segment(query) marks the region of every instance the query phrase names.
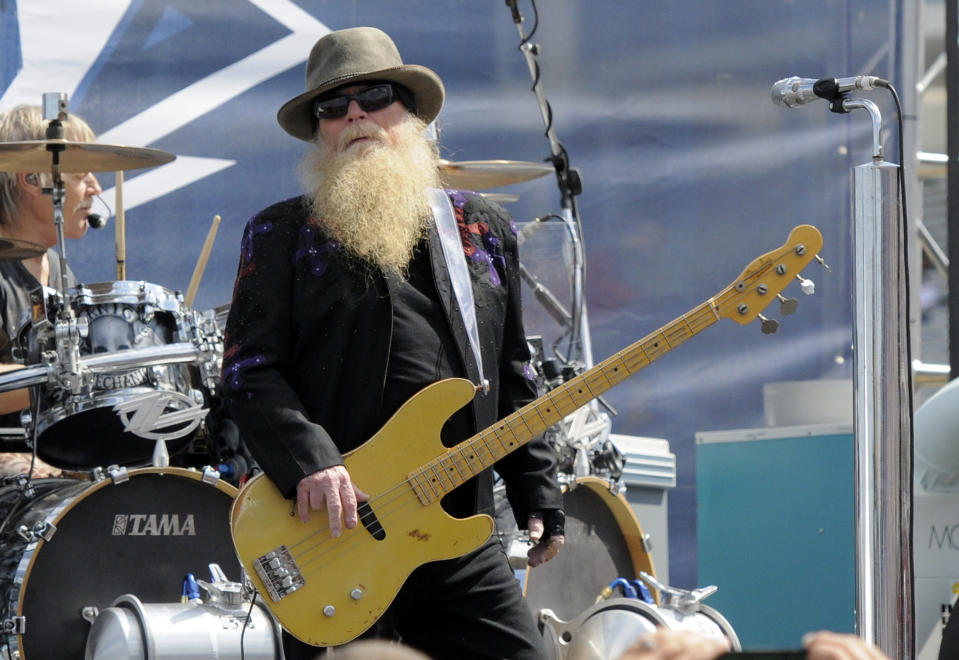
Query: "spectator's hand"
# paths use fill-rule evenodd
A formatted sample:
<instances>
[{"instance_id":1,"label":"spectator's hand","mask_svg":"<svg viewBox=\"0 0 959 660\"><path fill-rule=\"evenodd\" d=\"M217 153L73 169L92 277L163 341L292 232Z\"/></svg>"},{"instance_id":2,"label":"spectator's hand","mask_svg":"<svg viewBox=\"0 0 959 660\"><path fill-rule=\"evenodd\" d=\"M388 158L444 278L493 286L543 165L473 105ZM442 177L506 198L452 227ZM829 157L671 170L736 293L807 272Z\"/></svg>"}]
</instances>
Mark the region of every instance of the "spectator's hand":
<instances>
[{"instance_id":1,"label":"spectator's hand","mask_svg":"<svg viewBox=\"0 0 959 660\"><path fill-rule=\"evenodd\" d=\"M690 631L657 628L654 632L645 635L631 646L618 660L713 660L729 650L728 640L707 637Z\"/></svg>"},{"instance_id":2,"label":"spectator's hand","mask_svg":"<svg viewBox=\"0 0 959 660\"><path fill-rule=\"evenodd\" d=\"M330 535L335 538L341 535L343 523L349 529L355 528L358 521L357 507L359 502L367 501L370 497L354 485L345 466L338 465L311 474L301 480L297 486L297 507L299 518L305 523L309 521L310 509L320 511L327 509Z\"/></svg>"},{"instance_id":3,"label":"spectator's hand","mask_svg":"<svg viewBox=\"0 0 959 660\"><path fill-rule=\"evenodd\" d=\"M856 635L823 631L808 634L803 637L803 644L807 651L807 660L889 660L888 656L877 648Z\"/></svg>"}]
</instances>

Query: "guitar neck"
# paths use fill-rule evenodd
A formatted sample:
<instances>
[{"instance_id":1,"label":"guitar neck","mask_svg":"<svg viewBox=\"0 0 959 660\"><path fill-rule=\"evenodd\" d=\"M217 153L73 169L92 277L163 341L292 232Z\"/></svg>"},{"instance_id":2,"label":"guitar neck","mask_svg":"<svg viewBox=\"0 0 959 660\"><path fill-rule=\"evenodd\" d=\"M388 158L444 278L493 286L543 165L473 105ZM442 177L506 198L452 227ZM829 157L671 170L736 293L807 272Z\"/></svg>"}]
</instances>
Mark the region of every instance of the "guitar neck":
<instances>
[{"instance_id":1,"label":"guitar neck","mask_svg":"<svg viewBox=\"0 0 959 660\"><path fill-rule=\"evenodd\" d=\"M720 318L716 301L711 299L608 358L597 365L516 411L499 422L447 451L409 476L409 481L423 504L432 503L494 463L522 446L567 416L713 324Z\"/></svg>"}]
</instances>

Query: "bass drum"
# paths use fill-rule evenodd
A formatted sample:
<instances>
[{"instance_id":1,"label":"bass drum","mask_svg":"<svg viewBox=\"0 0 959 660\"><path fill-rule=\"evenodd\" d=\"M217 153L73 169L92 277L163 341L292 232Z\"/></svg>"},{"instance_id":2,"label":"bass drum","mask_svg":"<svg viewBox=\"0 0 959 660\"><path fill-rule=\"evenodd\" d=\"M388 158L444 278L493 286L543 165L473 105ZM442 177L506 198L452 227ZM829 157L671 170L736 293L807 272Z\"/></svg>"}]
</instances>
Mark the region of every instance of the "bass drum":
<instances>
[{"instance_id":1,"label":"bass drum","mask_svg":"<svg viewBox=\"0 0 959 660\"><path fill-rule=\"evenodd\" d=\"M564 510L566 514L566 541L559 555L541 566L526 569L525 595L534 615L543 609L550 609L562 620L571 620L592 605L602 590L618 577L636 579L641 571L655 577L653 558L644 548L642 527L625 497L611 493L608 480L586 475L564 486Z\"/></svg>"},{"instance_id":2,"label":"bass drum","mask_svg":"<svg viewBox=\"0 0 959 660\"><path fill-rule=\"evenodd\" d=\"M190 344L212 356L204 365L183 364L137 365L95 374L90 384L77 394L53 385L41 389L39 413L35 422L38 433L37 453L45 462L66 469L84 469L110 465L142 466L149 464L158 439L166 441L169 454L174 454L187 446L209 410L204 407L217 381L220 365L215 363L222 354L222 339L212 315L207 317L185 308L181 295L158 285L135 281L117 281L82 285L73 290L72 305L80 337L80 357L160 347L175 343ZM63 305L58 293L51 293L39 304L33 322L19 333L20 343L30 363L40 363L43 352L57 349L54 323Z\"/></svg>"},{"instance_id":3,"label":"bass drum","mask_svg":"<svg viewBox=\"0 0 959 660\"><path fill-rule=\"evenodd\" d=\"M120 595L131 594L146 602L179 603L186 573L208 578L207 565L217 562L229 579L240 581L241 569L234 552L229 525L229 511L238 489L220 480L210 484L200 472L178 468L161 468L114 472L112 477L95 482L61 479L34 481L35 497L24 502L15 486L0 487L0 505L5 523L0 538L3 560L0 575L0 588L5 599L4 626L0 658L82 660L91 623L82 615L108 608Z\"/></svg>"}]
</instances>

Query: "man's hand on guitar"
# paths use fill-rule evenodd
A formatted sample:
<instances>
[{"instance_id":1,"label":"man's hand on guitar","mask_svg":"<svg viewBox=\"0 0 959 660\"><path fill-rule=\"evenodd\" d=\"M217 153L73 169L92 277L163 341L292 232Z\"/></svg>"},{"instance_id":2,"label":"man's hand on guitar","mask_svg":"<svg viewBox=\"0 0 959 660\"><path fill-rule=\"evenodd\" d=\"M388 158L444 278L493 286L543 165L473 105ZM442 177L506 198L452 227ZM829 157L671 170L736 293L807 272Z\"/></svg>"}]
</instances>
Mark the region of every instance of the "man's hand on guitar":
<instances>
[{"instance_id":1,"label":"man's hand on guitar","mask_svg":"<svg viewBox=\"0 0 959 660\"><path fill-rule=\"evenodd\" d=\"M368 501L369 496L354 485L345 466L338 465L311 474L301 480L297 486L297 508L299 517L304 523L308 522L311 509L319 511L325 508L328 514L330 535L335 538L341 535L343 523L349 529L355 528L358 521L357 507L359 502Z\"/></svg>"},{"instance_id":2,"label":"man's hand on guitar","mask_svg":"<svg viewBox=\"0 0 959 660\"><path fill-rule=\"evenodd\" d=\"M528 552L528 564L532 567L538 566L556 557L565 541L565 513L559 509L547 509L541 512L531 512L528 518L528 528L530 540L535 544Z\"/></svg>"}]
</instances>

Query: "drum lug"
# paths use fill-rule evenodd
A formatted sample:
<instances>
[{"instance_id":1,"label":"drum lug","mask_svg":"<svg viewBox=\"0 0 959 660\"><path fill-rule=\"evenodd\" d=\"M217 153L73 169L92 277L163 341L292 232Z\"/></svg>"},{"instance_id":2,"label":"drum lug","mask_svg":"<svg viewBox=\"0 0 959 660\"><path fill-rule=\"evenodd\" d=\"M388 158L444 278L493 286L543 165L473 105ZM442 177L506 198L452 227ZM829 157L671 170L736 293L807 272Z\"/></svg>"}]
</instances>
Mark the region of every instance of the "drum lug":
<instances>
[{"instance_id":1,"label":"drum lug","mask_svg":"<svg viewBox=\"0 0 959 660\"><path fill-rule=\"evenodd\" d=\"M56 526L51 523L44 521L37 521L32 528L22 525L17 528L17 532L19 536L29 543L35 542L38 538L49 542L52 538L57 530Z\"/></svg>"},{"instance_id":2,"label":"drum lug","mask_svg":"<svg viewBox=\"0 0 959 660\"><path fill-rule=\"evenodd\" d=\"M644 551L648 554L652 553L653 548L653 544L651 536L649 533L645 533L641 539L641 543Z\"/></svg>"},{"instance_id":3,"label":"drum lug","mask_svg":"<svg viewBox=\"0 0 959 660\"><path fill-rule=\"evenodd\" d=\"M203 468L202 482L215 486L220 482L220 473L216 469L208 465Z\"/></svg>"},{"instance_id":4,"label":"drum lug","mask_svg":"<svg viewBox=\"0 0 959 660\"><path fill-rule=\"evenodd\" d=\"M0 623L0 629L3 633L21 635L25 633L25 628L26 616L15 616L7 619L3 619Z\"/></svg>"},{"instance_id":5,"label":"drum lug","mask_svg":"<svg viewBox=\"0 0 959 660\"><path fill-rule=\"evenodd\" d=\"M126 467L112 465L107 468L107 471L114 484L120 484L129 480L129 474Z\"/></svg>"}]
</instances>

